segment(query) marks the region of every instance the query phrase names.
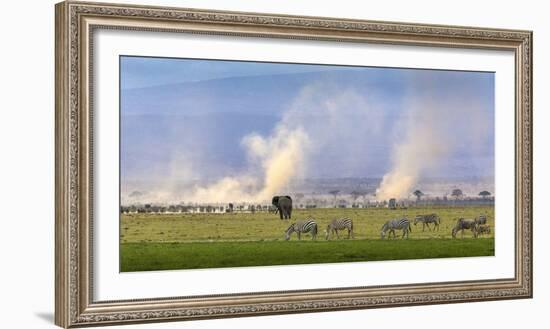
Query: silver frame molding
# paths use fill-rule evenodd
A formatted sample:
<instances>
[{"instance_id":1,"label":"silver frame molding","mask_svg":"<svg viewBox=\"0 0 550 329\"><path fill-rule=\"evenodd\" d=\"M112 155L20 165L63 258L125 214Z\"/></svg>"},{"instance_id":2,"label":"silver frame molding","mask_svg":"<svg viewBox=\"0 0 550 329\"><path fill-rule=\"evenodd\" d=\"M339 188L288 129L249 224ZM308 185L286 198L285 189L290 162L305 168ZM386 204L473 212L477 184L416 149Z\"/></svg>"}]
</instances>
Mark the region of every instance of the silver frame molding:
<instances>
[{"instance_id":1,"label":"silver frame molding","mask_svg":"<svg viewBox=\"0 0 550 329\"><path fill-rule=\"evenodd\" d=\"M533 290L532 265L532 31L526 31L355 20L173 8L93 3L66 1L56 5L56 60L55 101L56 174L55 281L55 323L65 328L96 325L151 322L326 311L525 298L531 298ZM93 92L91 50L93 46L92 37L95 29L120 29L142 31L158 31L231 35L238 37L257 37L395 44L400 45L418 45L463 48L511 50L515 55L516 88L515 93L516 208L515 219L515 278L473 281L307 290L208 296L187 296L141 300L94 302L92 296L91 248L93 159L92 148L92 110L91 96Z\"/></svg>"}]
</instances>

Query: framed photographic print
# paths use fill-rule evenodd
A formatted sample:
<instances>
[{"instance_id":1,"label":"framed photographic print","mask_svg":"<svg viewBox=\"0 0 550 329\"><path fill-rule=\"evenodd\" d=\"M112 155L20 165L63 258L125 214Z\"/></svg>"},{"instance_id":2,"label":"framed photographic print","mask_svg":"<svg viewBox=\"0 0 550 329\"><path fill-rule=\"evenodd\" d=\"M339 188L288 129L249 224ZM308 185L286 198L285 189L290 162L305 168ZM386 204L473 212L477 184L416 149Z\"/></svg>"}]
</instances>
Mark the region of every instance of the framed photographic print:
<instances>
[{"instance_id":1,"label":"framed photographic print","mask_svg":"<svg viewBox=\"0 0 550 329\"><path fill-rule=\"evenodd\" d=\"M532 32L525 31L200 10L66 1L56 5L56 324L63 327L198 319L522 298L532 297Z\"/></svg>"}]
</instances>

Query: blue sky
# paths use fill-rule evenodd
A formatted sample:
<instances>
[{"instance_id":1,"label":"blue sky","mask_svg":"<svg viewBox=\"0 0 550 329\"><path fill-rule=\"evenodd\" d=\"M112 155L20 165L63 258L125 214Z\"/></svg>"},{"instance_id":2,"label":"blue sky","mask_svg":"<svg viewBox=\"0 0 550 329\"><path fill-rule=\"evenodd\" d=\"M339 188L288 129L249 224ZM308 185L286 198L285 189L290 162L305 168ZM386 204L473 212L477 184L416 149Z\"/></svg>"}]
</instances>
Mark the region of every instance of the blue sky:
<instances>
[{"instance_id":1,"label":"blue sky","mask_svg":"<svg viewBox=\"0 0 550 329\"><path fill-rule=\"evenodd\" d=\"M214 181L228 177L251 175L261 180L268 162L274 160L262 152L260 158L254 158L255 149L245 143L256 136L262 146L285 145L285 137L280 135L281 130L290 134L302 131L309 144L299 145L306 157L293 165L301 178L380 177L398 168L416 168L417 174L423 177L494 176L494 73L432 70L379 68L184 59L121 57L121 102L122 128L121 173L123 182L166 179L184 184L202 180ZM409 159L401 159L403 152L409 152ZM428 164L423 164L416 157L425 157ZM424 146L438 140L437 145ZM411 163L399 165L399 161Z\"/></svg>"},{"instance_id":2,"label":"blue sky","mask_svg":"<svg viewBox=\"0 0 550 329\"><path fill-rule=\"evenodd\" d=\"M335 70L334 66L282 64L230 61L173 59L149 57L139 57L123 56L121 59L121 86L123 89L132 88L139 88L177 83L201 81L215 79L234 77L279 74L286 74L312 72L326 71ZM335 67L341 70L347 67Z\"/></svg>"}]
</instances>

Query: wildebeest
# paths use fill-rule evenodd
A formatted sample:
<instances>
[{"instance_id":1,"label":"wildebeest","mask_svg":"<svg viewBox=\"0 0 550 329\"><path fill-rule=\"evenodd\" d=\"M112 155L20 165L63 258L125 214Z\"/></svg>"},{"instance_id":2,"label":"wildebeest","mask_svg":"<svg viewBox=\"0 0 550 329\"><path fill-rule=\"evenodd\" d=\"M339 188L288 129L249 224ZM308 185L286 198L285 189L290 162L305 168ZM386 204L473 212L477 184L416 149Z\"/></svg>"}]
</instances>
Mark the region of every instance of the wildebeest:
<instances>
[{"instance_id":1,"label":"wildebeest","mask_svg":"<svg viewBox=\"0 0 550 329\"><path fill-rule=\"evenodd\" d=\"M458 231L461 231L461 237L463 238L464 234L464 230L470 230L473 234L473 236L477 238L477 224L475 220L473 219L469 219L459 218L456 223L452 230L452 237L455 238Z\"/></svg>"},{"instance_id":2,"label":"wildebeest","mask_svg":"<svg viewBox=\"0 0 550 329\"><path fill-rule=\"evenodd\" d=\"M477 226L477 233L478 235L489 234L491 233L491 229L489 225L481 225Z\"/></svg>"},{"instance_id":3,"label":"wildebeest","mask_svg":"<svg viewBox=\"0 0 550 329\"><path fill-rule=\"evenodd\" d=\"M476 218L475 219L476 224L479 225L483 225L487 224L487 217L485 215L481 215Z\"/></svg>"}]
</instances>

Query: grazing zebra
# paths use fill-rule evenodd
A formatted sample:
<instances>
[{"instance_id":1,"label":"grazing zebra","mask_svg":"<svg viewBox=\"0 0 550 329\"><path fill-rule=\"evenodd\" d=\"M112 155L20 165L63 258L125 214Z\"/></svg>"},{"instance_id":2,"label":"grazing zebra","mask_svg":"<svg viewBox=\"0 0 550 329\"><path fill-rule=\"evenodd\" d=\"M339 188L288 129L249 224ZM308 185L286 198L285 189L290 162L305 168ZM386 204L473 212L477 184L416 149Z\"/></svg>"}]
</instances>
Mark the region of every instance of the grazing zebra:
<instances>
[{"instance_id":1,"label":"grazing zebra","mask_svg":"<svg viewBox=\"0 0 550 329\"><path fill-rule=\"evenodd\" d=\"M347 229L348 233L348 239L353 237L353 222L351 219L347 218L343 218L339 219L334 219L329 223L325 232L325 237L327 241L329 239L329 235L333 235L336 234L336 235L339 240L338 230L342 230Z\"/></svg>"},{"instance_id":2,"label":"grazing zebra","mask_svg":"<svg viewBox=\"0 0 550 329\"><path fill-rule=\"evenodd\" d=\"M485 215L481 215L476 218L475 219L476 224L479 225L485 225L487 222L487 217Z\"/></svg>"},{"instance_id":3,"label":"grazing zebra","mask_svg":"<svg viewBox=\"0 0 550 329\"><path fill-rule=\"evenodd\" d=\"M395 239L395 230L402 230L403 232L402 239L406 235L408 240L408 235L409 231L411 231L410 221L406 218L401 218L403 219L396 219L387 221L382 227L381 232L381 239L384 239L387 231L389 230L388 238L392 237L390 236L392 232Z\"/></svg>"},{"instance_id":4,"label":"grazing zebra","mask_svg":"<svg viewBox=\"0 0 550 329\"><path fill-rule=\"evenodd\" d=\"M434 227L433 231L435 231L436 227L439 232L439 228L440 220L439 216L434 213L431 214L425 215L417 215L414 220L414 225L417 225L418 222L422 222L423 232L425 231L425 230L426 225L430 231L429 223L434 223Z\"/></svg>"},{"instance_id":5,"label":"grazing zebra","mask_svg":"<svg viewBox=\"0 0 550 329\"><path fill-rule=\"evenodd\" d=\"M297 222L290 225L286 231L285 238L285 240L289 240L292 233L296 231L298 238L298 240L301 240L301 234L303 233L307 233L309 232L312 236L312 240L316 240L317 230L317 226L316 222L312 219L308 219L304 221L297 221Z\"/></svg>"},{"instance_id":6,"label":"grazing zebra","mask_svg":"<svg viewBox=\"0 0 550 329\"><path fill-rule=\"evenodd\" d=\"M452 237L455 238L458 231L461 231L461 237L463 238L464 234L464 230L471 230L473 234L473 236L477 238L477 224L475 220L474 219L470 220L465 219L463 218L459 218L455 226L452 230Z\"/></svg>"},{"instance_id":7,"label":"grazing zebra","mask_svg":"<svg viewBox=\"0 0 550 329\"><path fill-rule=\"evenodd\" d=\"M489 234L491 233L491 229L490 226L486 225L481 225L477 226L477 234L480 235L485 234Z\"/></svg>"}]
</instances>

